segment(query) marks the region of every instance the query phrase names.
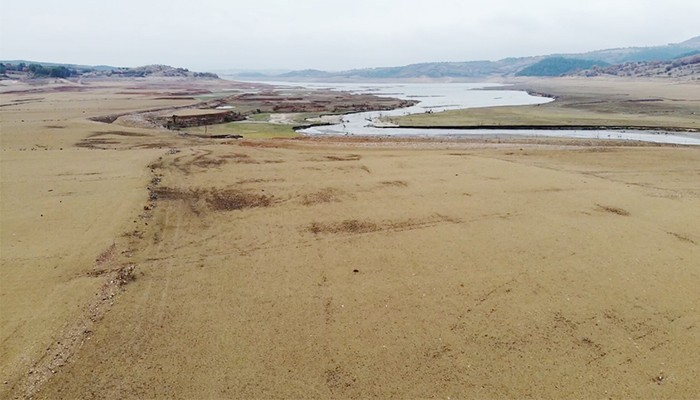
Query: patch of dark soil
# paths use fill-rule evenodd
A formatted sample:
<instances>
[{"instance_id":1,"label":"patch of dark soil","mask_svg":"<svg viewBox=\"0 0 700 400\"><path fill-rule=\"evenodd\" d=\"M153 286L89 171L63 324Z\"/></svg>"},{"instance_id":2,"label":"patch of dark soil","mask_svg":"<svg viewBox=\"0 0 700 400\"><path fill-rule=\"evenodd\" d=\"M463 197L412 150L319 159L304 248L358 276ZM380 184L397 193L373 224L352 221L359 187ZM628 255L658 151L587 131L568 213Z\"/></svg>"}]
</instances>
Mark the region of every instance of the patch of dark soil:
<instances>
[{"instance_id":1,"label":"patch of dark soil","mask_svg":"<svg viewBox=\"0 0 700 400\"><path fill-rule=\"evenodd\" d=\"M439 214L435 214L426 218L376 222L363 221L356 219L350 219L339 222L328 223L314 222L304 229L312 234L361 234L381 231L388 232L399 232L432 227L441 224L458 224L463 222L459 219Z\"/></svg>"},{"instance_id":2,"label":"patch of dark soil","mask_svg":"<svg viewBox=\"0 0 700 400\"><path fill-rule=\"evenodd\" d=\"M224 190L212 190L206 200L212 209L219 211L227 211L238 210L247 208L268 207L273 204L273 196L254 193L232 189L228 189Z\"/></svg>"},{"instance_id":3,"label":"patch of dark soil","mask_svg":"<svg viewBox=\"0 0 700 400\"><path fill-rule=\"evenodd\" d=\"M155 97L154 100L195 100L195 98L193 97L187 97L173 96L170 96L166 97Z\"/></svg>"},{"instance_id":4,"label":"patch of dark soil","mask_svg":"<svg viewBox=\"0 0 700 400\"><path fill-rule=\"evenodd\" d=\"M108 263L113 260L116 254L116 245L117 244L113 243L98 256L95 261L97 267L100 267Z\"/></svg>"},{"instance_id":5,"label":"patch of dark soil","mask_svg":"<svg viewBox=\"0 0 700 400\"><path fill-rule=\"evenodd\" d=\"M217 167L222 165L228 162L224 159L218 158L219 159L213 158L202 158L193 162L192 164L198 167L203 168Z\"/></svg>"},{"instance_id":6,"label":"patch of dark soil","mask_svg":"<svg viewBox=\"0 0 700 400\"><path fill-rule=\"evenodd\" d=\"M150 135L143 133L136 132L120 131L108 131L100 132L96 131L87 137L91 138L110 135L114 136L133 137L149 137Z\"/></svg>"},{"instance_id":7,"label":"patch of dark soil","mask_svg":"<svg viewBox=\"0 0 700 400\"><path fill-rule=\"evenodd\" d=\"M286 180L278 178L274 179L257 178L253 178L251 179L243 179L236 182L238 184L250 184L255 183L274 182L283 182Z\"/></svg>"},{"instance_id":8,"label":"patch of dark soil","mask_svg":"<svg viewBox=\"0 0 700 400\"><path fill-rule=\"evenodd\" d=\"M155 143L143 143L130 146L128 147L131 149L150 149L159 148L157 149L163 148L172 147L173 144L170 142L159 142Z\"/></svg>"},{"instance_id":9,"label":"patch of dark soil","mask_svg":"<svg viewBox=\"0 0 700 400\"><path fill-rule=\"evenodd\" d=\"M662 370L660 373L655 375L651 378L652 382L657 383L655 384L660 385L666 380L666 376Z\"/></svg>"},{"instance_id":10,"label":"patch of dark soil","mask_svg":"<svg viewBox=\"0 0 700 400\"><path fill-rule=\"evenodd\" d=\"M350 154L348 155L326 155L324 160L313 160L316 161L356 161L361 159L361 156L356 154Z\"/></svg>"},{"instance_id":11,"label":"patch of dark soil","mask_svg":"<svg viewBox=\"0 0 700 400\"><path fill-rule=\"evenodd\" d=\"M612 152L617 151L617 149L609 147L590 147L592 148L587 148L579 150L574 150L581 153L595 153Z\"/></svg>"},{"instance_id":12,"label":"patch of dark soil","mask_svg":"<svg viewBox=\"0 0 700 400\"><path fill-rule=\"evenodd\" d=\"M270 140L263 140L255 141L251 140L248 140L240 142L240 146L260 148L283 148L290 146L285 143L280 141Z\"/></svg>"},{"instance_id":13,"label":"patch of dark soil","mask_svg":"<svg viewBox=\"0 0 700 400\"><path fill-rule=\"evenodd\" d=\"M596 204L599 210L611 213L622 216L629 216L630 214L628 211L621 208L609 206L605 206L600 204Z\"/></svg>"},{"instance_id":14,"label":"patch of dark soil","mask_svg":"<svg viewBox=\"0 0 700 400\"><path fill-rule=\"evenodd\" d=\"M268 207L273 205L274 201L274 196L255 193L254 192L235 189L185 189L166 187L157 187L151 193L152 200L177 200L186 202L195 212L206 206L215 211L229 211L261 207Z\"/></svg>"},{"instance_id":15,"label":"patch of dark soil","mask_svg":"<svg viewBox=\"0 0 700 400\"><path fill-rule=\"evenodd\" d=\"M58 86L53 88L52 89L53 92L82 92L87 90L87 88L80 86Z\"/></svg>"},{"instance_id":16,"label":"patch of dark soil","mask_svg":"<svg viewBox=\"0 0 700 400\"><path fill-rule=\"evenodd\" d=\"M692 244L697 245L697 242L686 236L673 232L667 232L668 234L673 236L680 241Z\"/></svg>"},{"instance_id":17,"label":"patch of dark soil","mask_svg":"<svg viewBox=\"0 0 700 400\"><path fill-rule=\"evenodd\" d=\"M314 222L309 226L308 231L315 234L326 233L330 233L334 234L341 233L365 233L379 231L381 227L374 223L355 219L347 220L337 223L322 223Z\"/></svg>"},{"instance_id":18,"label":"patch of dark soil","mask_svg":"<svg viewBox=\"0 0 700 400\"><path fill-rule=\"evenodd\" d=\"M242 135L232 134L220 134L218 135L212 135L208 136L208 138L215 139L242 139L243 137Z\"/></svg>"},{"instance_id":19,"label":"patch of dark soil","mask_svg":"<svg viewBox=\"0 0 700 400\"><path fill-rule=\"evenodd\" d=\"M109 145L115 145L121 143L116 140L108 139L96 138L98 139L92 138L94 139L85 139L75 144L76 147L94 149L104 149L109 148Z\"/></svg>"},{"instance_id":20,"label":"patch of dark soil","mask_svg":"<svg viewBox=\"0 0 700 400\"><path fill-rule=\"evenodd\" d=\"M405 181L401 180L398 180L394 181L383 181L379 183L385 186L405 187L409 186L407 185L409 184Z\"/></svg>"},{"instance_id":21,"label":"patch of dark soil","mask_svg":"<svg viewBox=\"0 0 700 400\"><path fill-rule=\"evenodd\" d=\"M65 127L66 126L58 125L47 125L44 127L51 129L64 129Z\"/></svg>"},{"instance_id":22,"label":"patch of dark soil","mask_svg":"<svg viewBox=\"0 0 700 400\"><path fill-rule=\"evenodd\" d=\"M301 204L307 206L324 203L338 202L342 193L340 190L332 188L325 188L320 191L306 194L301 197Z\"/></svg>"},{"instance_id":23,"label":"patch of dark soil","mask_svg":"<svg viewBox=\"0 0 700 400\"><path fill-rule=\"evenodd\" d=\"M137 278L134 273L135 267L134 265L129 265L121 268L117 270L116 276L114 280L119 288L120 287L124 286L133 281Z\"/></svg>"},{"instance_id":24,"label":"patch of dark soil","mask_svg":"<svg viewBox=\"0 0 700 400\"><path fill-rule=\"evenodd\" d=\"M87 118L92 121L104 123L111 124L119 118L126 114L113 114L115 115L110 115L93 117Z\"/></svg>"},{"instance_id":25,"label":"patch of dark soil","mask_svg":"<svg viewBox=\"0 0 700 400\"><path fill-rule=\"evenodd\" d=\"M234 160L235 163L253 164L257 164L258 162L250 157L249 155L242 153L231 153L233 154L229 154L221 156L222 159L230 160Z\"/></svg>"},{"instance_id":26,"label":"patch of dark soil","mask_svg":"<svg viewBox=\"0 0 700 400\"><path fill-rule=\"evenodd\" d=\"M152 194L151 196L153 200L186 200L195 199L200 197L200 191L195 189L184 189L168 187L157 187L152 190Z\"/></svg>"},{"instance_id":27,"label":"patch of dark soil","mask_svg":"<svg viewBox=\"0 0 700 400\"><path fill-rule=\"evenodd\" d=\"M349 374L340 366L336 366L335 368L330 368L325 371L326 384L333 394L334 390L342 390L346 389L350 387L356 382L356 378Z\"/></svg>"}]
</instances>

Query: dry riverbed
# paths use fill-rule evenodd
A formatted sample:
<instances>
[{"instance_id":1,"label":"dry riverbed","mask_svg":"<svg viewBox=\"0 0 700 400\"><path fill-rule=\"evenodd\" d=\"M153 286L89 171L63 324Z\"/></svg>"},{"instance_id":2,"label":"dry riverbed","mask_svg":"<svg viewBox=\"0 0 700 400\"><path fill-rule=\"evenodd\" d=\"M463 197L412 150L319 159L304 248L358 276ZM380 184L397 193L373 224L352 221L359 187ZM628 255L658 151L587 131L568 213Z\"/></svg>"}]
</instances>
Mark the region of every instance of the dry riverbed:
<instances>
[{"instance_id":1,"label":"dry riverbed","mask_svg":"<svg viewBox=\"0 0 700 400\"><path fill-rule=\"evenodd\" d=\"M2 186L0 292L0 397L71 398L357 398L378 397L579 398L583 397L694 398L698 392L700 329L698 262L700 258L700 149L554 139L498 141L310 138L215 140L158 129L127 127L89 121L85 117L186 104L192 100L162 99L162 89L109 87L94 90L0 94Z\"/></svg>"}]
</instances>

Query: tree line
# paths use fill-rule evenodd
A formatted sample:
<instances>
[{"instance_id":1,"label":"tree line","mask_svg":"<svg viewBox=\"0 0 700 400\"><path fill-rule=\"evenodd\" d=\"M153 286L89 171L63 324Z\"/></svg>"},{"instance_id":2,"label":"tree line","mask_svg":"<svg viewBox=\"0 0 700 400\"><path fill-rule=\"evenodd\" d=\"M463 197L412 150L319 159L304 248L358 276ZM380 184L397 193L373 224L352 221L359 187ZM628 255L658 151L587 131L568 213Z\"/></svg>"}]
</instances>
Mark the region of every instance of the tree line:
<instances>
[{"instance_id":1,"label":"tree line","mask_svg":"<svg viewBox=\"0 0 700 400\"><path fill-rule=\"evenodd\" d=\"M19 72L25 72L29 74L33 77L38 77L66 78L77 74L77 71L63 66L44 66L40 64L33 63L28 65L24 63L12 64L9 63L5 64L0 63L0 74L4 75L8 72L12 71Z\"/></svg>"}]
</instances>

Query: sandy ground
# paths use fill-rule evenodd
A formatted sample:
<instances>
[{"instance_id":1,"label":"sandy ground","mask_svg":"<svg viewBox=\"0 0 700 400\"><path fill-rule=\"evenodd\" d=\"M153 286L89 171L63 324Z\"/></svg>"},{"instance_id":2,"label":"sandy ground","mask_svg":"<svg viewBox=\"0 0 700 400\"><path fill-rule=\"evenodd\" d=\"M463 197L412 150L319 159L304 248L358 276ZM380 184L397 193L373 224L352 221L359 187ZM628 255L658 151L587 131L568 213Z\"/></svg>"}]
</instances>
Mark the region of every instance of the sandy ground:
<instances>
[{"instance_id":1,"label":"sandy ground","mask_svg":"<svg viewBox=\"0 0 700 400\"><path fill-rule=\"evenodd\" d=\"M2 107L0 323L0 397L54 398L456 398L696 398L700 392L700 311L700 228L700 149L673 147L577 146L561 141L556 144L337 140L202 140L162 131L126 128L85 121L83 115L151 107L152 102L178 103L184 100L123 99L116 88L94 92L44 93L42 101ZM31 95L2 94L2 105Z\"/></svg>"}]
</instances>

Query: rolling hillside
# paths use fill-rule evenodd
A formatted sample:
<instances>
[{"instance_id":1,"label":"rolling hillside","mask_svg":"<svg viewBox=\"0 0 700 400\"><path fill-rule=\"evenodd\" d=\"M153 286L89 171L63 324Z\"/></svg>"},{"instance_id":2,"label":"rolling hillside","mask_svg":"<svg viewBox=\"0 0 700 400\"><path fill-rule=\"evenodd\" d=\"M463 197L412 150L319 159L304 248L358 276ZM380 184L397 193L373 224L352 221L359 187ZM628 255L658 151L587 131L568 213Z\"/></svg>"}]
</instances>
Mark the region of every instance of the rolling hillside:
<instances>
[{"instance_id":1,"label":"rolling hillside","mask_svg":"<svg viewBox=\"0 0 700 400\"><path fill-rule=\"evenodd\" d=\"M562 54L516 58L510 58L494 61L439 62L413 64L404 66L358 69L336 72L312 70L295 71L268 77L286 79L397 79L426 77L431 78L486 78L494 76L513 76L519 74L528 73L527 68L547 59L555 58L573 60L566 62L580 69L590 68L595 64L602 66L632 62L668 61L700 50L700 35L684 42L659 46L619 48L593 51L584 53ZM561 68L555 68L547 76L556 76L571 72L573 69ZM584 60L578 63L574 60Z\"/></svg>"}]
</instances>

